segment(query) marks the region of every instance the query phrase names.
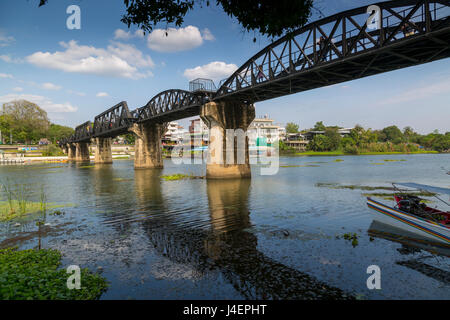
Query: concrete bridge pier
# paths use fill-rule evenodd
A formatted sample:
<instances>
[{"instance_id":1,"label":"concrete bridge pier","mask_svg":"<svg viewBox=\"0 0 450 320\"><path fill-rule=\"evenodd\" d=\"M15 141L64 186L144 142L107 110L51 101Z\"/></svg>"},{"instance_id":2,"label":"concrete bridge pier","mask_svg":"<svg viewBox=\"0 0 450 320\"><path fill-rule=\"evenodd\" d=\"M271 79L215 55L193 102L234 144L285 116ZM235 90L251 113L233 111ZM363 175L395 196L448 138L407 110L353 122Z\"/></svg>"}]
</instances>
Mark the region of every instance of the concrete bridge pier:
<instances>
[{"instance_id":1,"label":"concrete bridge pier","mask_svg":"<svg viewBox=\"0 0 450 320\"><path fill-rule=\"evenodd\" d=\"M249 157L247 130L249 126L255 117L255 109L253 104L248 105L238 101L222 101L218 102L209 102L201 107L200 116L210 130L210 141L208 151L207 169L206 176L209 179L251 178L251 171Z\"/></svg>"},{"instance_id":2,"label":"concrete bridge pier","mask_svg":"<svg viewBox=\"0 0 450 320\"><path fill-rule=\"evenodd\" d=\"M111 138L95 138L95 163L100 164L111 164L112 162Z\"/></svg>"},{"instance_id":3,"label":"concrete bridge pier","mask_svg":"<svg viewBox=\"0 0 450 320\"><path fill-rule=\"evenodd\" d=\"M76 153L76 148L75 144L69 143L66 145L68 157L69 162L70 161L75 161Z\"/></svg>"},{"instance_id":4,"label":"concrete bridge pier","mask_svg":"<svg viewBox=\"0 0 450 320\"><path fill-rule=\"evenodd\" d=\"M162 150L161 141L162 136L164 135L167 129L167 124L147 123L142 123L140 124L135 124L128 130L134 133L136 137L135 144L135 156L134 165L135 169L163 168Z\"/></svg>"},{"instance_id":5,"label":"concrete bridge pier","mask_svg":"<svg viewBox=\"0 0 450 320\"><path fill-rule=\"evenodd\" d=\"M89 162L90 160L89 143L87 142L77 142L79 143L75 143L76 148L75 161L80 162Z\"/></svg>"}]
</instances>

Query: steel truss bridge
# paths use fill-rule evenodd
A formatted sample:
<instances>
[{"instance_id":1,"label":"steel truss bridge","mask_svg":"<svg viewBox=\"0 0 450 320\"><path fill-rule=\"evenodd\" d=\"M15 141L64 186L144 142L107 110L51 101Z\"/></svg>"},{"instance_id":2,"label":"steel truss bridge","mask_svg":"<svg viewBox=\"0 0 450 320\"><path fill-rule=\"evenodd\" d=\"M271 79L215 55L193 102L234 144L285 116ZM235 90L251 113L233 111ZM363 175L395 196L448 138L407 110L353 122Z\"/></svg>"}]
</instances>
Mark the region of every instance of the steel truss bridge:
<instances>
[{"instance_id":1,"label":"steel truss bridge","mask_svg":"<svg viewBox=\"0 0 450 320\"><path fill-rule=\"evenodd\" d=\"M119 103L96 117L93 123L87 122L77 127L74 135L60 142L61 145L78 142L88 142L91 138L112 137L126 133L132 124L150 122L162 123L197 115L202 105L210 101L232 100L247 103L253 103L387 72L434 61L450 57L450 0L397 0L384 2L350 10L313 22L287 35L272 43L251 58L227 79L221 82L217 91L203 90L188 91L173 89L159 93L144 106L132 111L128 109L126 102Z\"/></svg>"}]
</instances>

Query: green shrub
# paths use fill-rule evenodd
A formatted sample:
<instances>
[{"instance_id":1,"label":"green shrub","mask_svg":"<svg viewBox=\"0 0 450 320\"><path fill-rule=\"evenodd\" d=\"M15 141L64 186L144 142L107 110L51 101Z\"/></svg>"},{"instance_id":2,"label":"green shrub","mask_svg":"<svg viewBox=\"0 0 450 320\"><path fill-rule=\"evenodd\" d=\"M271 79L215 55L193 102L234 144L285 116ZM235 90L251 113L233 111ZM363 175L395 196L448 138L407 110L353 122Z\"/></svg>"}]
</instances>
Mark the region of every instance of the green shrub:
<instances>
[{"instance_id":1,"label":"green shrub","mask_svg":"<svg viewBox=\"0 0 450 320\"><path fill-rule=\"evenodd\" d=\"M64 155L62 149L55 145L51 144L47 146L42 150L42 155L45 156L59 156Z\"/></svg>"},{"instance_id":2,"label":"green shrub","mask_svg":"<svg viewBox=\"0 0 450 320\"><path fill-rule=\"evenodd\" d=\"M35 250L33 249L18 251L12 248L0 249L0 300L90 300L100 298L101 294L106 291L108 285L105 279L99 275L91 273L88 269L81 269L81 289L73 289L71 290L67 288L67 280L70 274L67 274L65 269L58 269L61 264L61 254L57 250L49 249Z\"/></svg>"}]
</instances>

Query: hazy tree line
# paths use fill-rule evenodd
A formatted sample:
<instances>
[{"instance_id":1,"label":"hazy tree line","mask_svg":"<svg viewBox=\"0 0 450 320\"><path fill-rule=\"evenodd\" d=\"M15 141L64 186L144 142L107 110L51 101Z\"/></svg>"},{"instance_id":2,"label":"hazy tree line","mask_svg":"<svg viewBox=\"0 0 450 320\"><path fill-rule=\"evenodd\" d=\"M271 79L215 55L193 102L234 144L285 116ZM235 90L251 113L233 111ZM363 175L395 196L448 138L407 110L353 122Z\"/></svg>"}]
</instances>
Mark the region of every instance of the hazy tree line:
<instances>
[{"instance_id":1,"label":"hazy tree line","mask_svg":"<svg viewBox=\"0 0 450 320\"><path fill-rule=\"evenodd\" d=\"M317 122L314 128L302 131L304 133L311 131L322 131L325 133L316 135L308 144L307 149L311 151L340 151L350 154L356 154L368 152L415 152L419 151L421 146L426 150L442 152L446 152L450 151L450 132L442 134L436 130L432 133L422 135L414 131L412 127L405 127L402 132L396 125L386 127L381 130L364 129L361 125L356 125L351 131L349 135L342 137L338 131L340 127L332 126L326 126L321 122ZM293 133L298 126L291 123L287 125L287 132Z\"/></svg>"},{"instance_id":2,"label":"hazy tree line","mask_svg":"<svg viewBox=\"0 0 450 320\"><path fill-rule=\"evenodd\" d=\"M48 118L47 112L34 103L24 100L18 100L3 104L0 114L0 128L2 135L2 139L1 143L9 144L12 143L37 144L41 138L47 138L50 142L55 143L61 139L71 135L75 132L72 128L51 123Z\"/></svg>"}]
</instances>

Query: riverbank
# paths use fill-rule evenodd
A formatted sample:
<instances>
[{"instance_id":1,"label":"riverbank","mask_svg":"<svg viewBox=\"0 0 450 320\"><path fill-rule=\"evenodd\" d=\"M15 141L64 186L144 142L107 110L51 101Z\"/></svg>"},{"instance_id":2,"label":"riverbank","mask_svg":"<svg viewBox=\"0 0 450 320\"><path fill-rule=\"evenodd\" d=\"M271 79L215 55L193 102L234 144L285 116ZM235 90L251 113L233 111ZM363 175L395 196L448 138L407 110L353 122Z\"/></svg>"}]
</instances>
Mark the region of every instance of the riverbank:
<instances>
[{"instance_id":1,"label":"riverbank","mask_svg":"<svg viewBox=\"0 0 450 320\"><path fill-rule=\"evenodd\" d=\"M357 154L350 154L339 151L321 152L309 151L307 152L295 153L290 153L280 152L280 155L285 156L341 156L370 155L399 155L422 154L439 154L439 152L435 151L427 151L407 152L409 153L401 152L365 152Z\"/></svg>"}]
</instances>

